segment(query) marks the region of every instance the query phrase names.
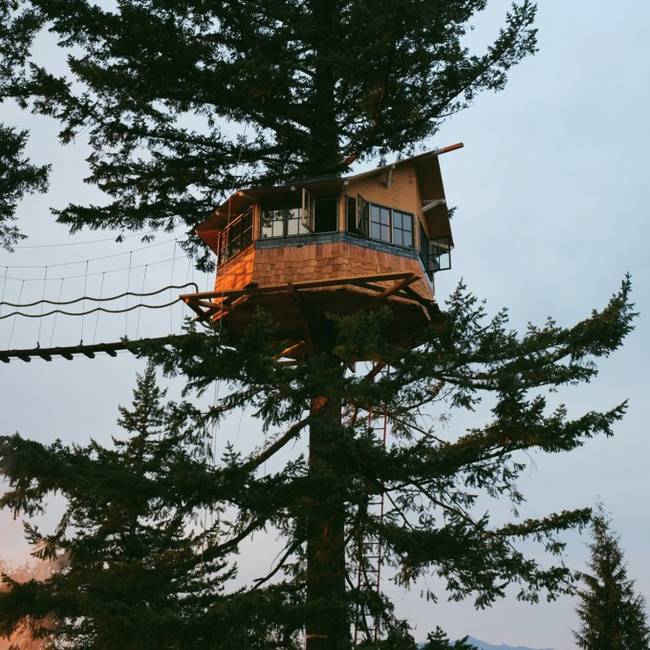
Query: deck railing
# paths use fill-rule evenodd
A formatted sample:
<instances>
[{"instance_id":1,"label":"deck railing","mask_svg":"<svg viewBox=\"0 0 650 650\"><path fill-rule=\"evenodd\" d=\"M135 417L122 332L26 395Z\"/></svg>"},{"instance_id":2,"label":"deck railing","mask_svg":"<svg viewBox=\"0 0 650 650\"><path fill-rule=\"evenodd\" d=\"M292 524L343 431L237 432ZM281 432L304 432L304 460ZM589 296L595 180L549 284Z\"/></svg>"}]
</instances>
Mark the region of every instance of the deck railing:
<instances>
[{"instance_id":1,"label":"deck railing","mask_svg":"<svg viewBox=\"0 0 650 650\"><path fill-rule=\"evenodd\" d=\"M253 207L251 206L248 210L236 218L225 227L221 232L219 236L219 251L217 265L221 265L249 246L253 240Z\"/></svg>"}]
</instances>

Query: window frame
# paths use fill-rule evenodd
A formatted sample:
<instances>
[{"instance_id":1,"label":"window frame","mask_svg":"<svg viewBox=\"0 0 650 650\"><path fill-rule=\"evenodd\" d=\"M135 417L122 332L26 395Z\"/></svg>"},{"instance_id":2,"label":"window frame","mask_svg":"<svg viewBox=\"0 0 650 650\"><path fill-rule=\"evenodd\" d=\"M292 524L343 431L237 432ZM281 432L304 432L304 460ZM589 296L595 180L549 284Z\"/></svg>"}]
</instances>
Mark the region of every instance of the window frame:
<instances>
[{"instance_id":1,"label":"window frame","mask_svg":"<svg viewBox=\"0 0 650 650\"><path fill-rule=\"evenodd\" d=\"M345 194L346 233L409 250L417 250L415 226L420 221L416 214L409 212L405 210L366 200L360 195L353 196ZM396 228L403 233L410 232L412 244L396 243L394 233L394 212L410 217L411 231L401 228ZM377 225L381 234L381 229L387 226L380 221L373 220L373 207L388 211L388 228L390 236L389 240L373 236L373 225ZM357 215L353 232L351 228L351 206L353 201L356 205L356 215L363 213L360 220Z\"/></svg>"},{"instance_id":2,"label":"window frame","mask_svg":"<svg viewBox=\"0 0 650 650\"><path fill-rule=\"evenodd\" d=\"M301 194L301 198L297 200L298 206L291 208L264 208L264 204L260 202L260 240L281 239L339 232L340 193L334 194L324 194L320 196L304 191ZM317 202L320 200L334 200L336 207L335 229L326 231L316 231L315 223L318 218L317 211ZM267 212L276 211L285 210L287 211L296 210L299 217L290 219L285 217L282 221L283 225L282 234L274 235L264 235L264 217ZM305 193L309 198L309 222L312 226L311 230L305 222ZM289 234L288 227L290 221L298 221L298 232ZM274 218L273 223L279 223L281 220Z\"/></svg>"}]
</instances>

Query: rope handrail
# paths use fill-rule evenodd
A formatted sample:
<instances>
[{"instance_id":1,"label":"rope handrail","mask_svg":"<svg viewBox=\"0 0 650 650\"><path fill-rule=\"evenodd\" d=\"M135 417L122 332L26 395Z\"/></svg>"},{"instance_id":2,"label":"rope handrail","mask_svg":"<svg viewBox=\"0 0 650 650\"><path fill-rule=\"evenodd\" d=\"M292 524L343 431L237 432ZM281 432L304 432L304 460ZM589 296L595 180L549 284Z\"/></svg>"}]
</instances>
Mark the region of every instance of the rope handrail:
<instances>
[{"instance_id":1,"label":"rope handrail","mask_svg":"<svg viewBox=\"0 0 650 650\"><path fill-rule=\"evenodd\" d=\"M129 307L120 309L110 309L102 307L96 307L90 310L79 312L70 312L58 309L52 310L48 312L36 314L32 314L16 311L0 316L0 320L15 316L20 316L28 318L43 318L55 314L60 314L70 316L83 316L98 312L111 313L126 313L138 308L157 309L169 307L182 299L178 297L172 301L161 305L150 305L142 303L138 303ZM110 298L105 298L81 297L72 301L65 302L45 301L42 300L28 305L11 305L11 303L0 303L13 306L18 306L23 307L46 302L61 305L70 304L84 300L92 300L98 302L103 302L131 295L142 297L153 295L172 289L179 289L191 286L198 292L198 284L191 282L180 285L168 285L154 292L145 293L141 294L137 292L126 292Z\"/></svg>"},{"instance_id":2,"label":"rope handrail","mask_svg":"<svg viewBox=\"0 0 650 650\"><path fill-rule=\"evenodd\" d=\"M143 297L155 295L169 289L180 289L188 286L192 286L196 287L198 292L198 285L192 281L181 285L169 285L157 290L149 292L126 292L102 298L103 297L81 296L81 297L66 301L44 299L30 303L13 303L5 301L0 301L0 305L8 306L17 308L21 308L35 306L43 303L57 305L66 305L85 300L100 302L115 300L122 298L128 295L132 296Z\"/></svg>"}]
</instances>

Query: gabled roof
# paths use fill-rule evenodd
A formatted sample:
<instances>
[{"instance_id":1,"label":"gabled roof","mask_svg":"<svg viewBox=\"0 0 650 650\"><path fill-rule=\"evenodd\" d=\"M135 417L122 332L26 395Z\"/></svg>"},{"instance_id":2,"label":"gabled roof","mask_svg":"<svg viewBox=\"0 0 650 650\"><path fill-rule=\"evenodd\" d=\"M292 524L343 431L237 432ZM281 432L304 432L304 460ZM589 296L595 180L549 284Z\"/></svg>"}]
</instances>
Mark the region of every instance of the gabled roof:
<instances>
[{"instance_id":1,"label":"gabled roof","mask_svg":"<svg viewBox=\"0 0 650 650\"><path fill-rule=\"evenodd\" d=\"M437 156L463 147L462 142L409 157L363 172L346 176L322 176L299 179L280 186L273 186L249 188L235 192L220 205L216 207L208 218L197 227L197 231L204 239L207 232L222 228L228 220L240 214L248 208L253 201L260 201L294 195L297 188L306 188L313 192L340 191L352 182L384 174L388 174L390 170L406 164L411 164L415 166L418 182L424 203L444 199L444 192ZM431 167L432 160L436 165Z\"/></svg>"}]
</instances>

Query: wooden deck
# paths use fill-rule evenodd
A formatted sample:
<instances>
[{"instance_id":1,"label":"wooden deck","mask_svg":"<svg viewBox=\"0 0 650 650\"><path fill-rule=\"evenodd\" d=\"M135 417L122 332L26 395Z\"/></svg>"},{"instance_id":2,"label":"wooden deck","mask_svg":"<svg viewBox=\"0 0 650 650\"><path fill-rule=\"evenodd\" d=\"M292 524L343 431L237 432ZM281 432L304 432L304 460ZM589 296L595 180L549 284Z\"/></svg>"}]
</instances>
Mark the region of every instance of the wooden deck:
<instances>
[{"instance_id":1,"label":"wooden deck","mask_svg":"<svg viewBox=\"0 0 650 650\"><path fill-rule=\"evenodd\" d=\"M19 359L25 362L29 362L34 358L39 358L49 362L54 357L61 357L71 361L75 356L81 355L92 359L99 353L104 353L112 357L117 356L117 351L126 350L135 353L137 349L144 344L153 343L163 344L170 343L186 338L187 335L169 335L171 336L133 340L124 339L115 342L94 344L87 345L83 344L72 346L44 348L18 349L0 351L0 361L8 363L13 359Z\"/></svg>"},{"instance_id":2,"label":"wooden deck","mask_svg":"<svg viewBox=\"0 0 650 650\"><path fill-rule=\"evenodd\" d=\"M410 286L421 278L417 274L409 272L396 272L376 275L352 276L291 283L260 287L252 283L241 289L184 294L179 297L196 313L196 320L215 326L221 324L236 336L241 335L253 317L255 309L262 309L269 313L287 342L287 347L282 356L296 358L304 354L309 337L309 322L313 323L315 319L325 319L327 314L346 315L362 310L371 311L386 305L393 311L395 324L390 337L397 343L412 341L415 334L434 320L440 312L434 300L425 299Z\"/></svg>"}]
</instances>

